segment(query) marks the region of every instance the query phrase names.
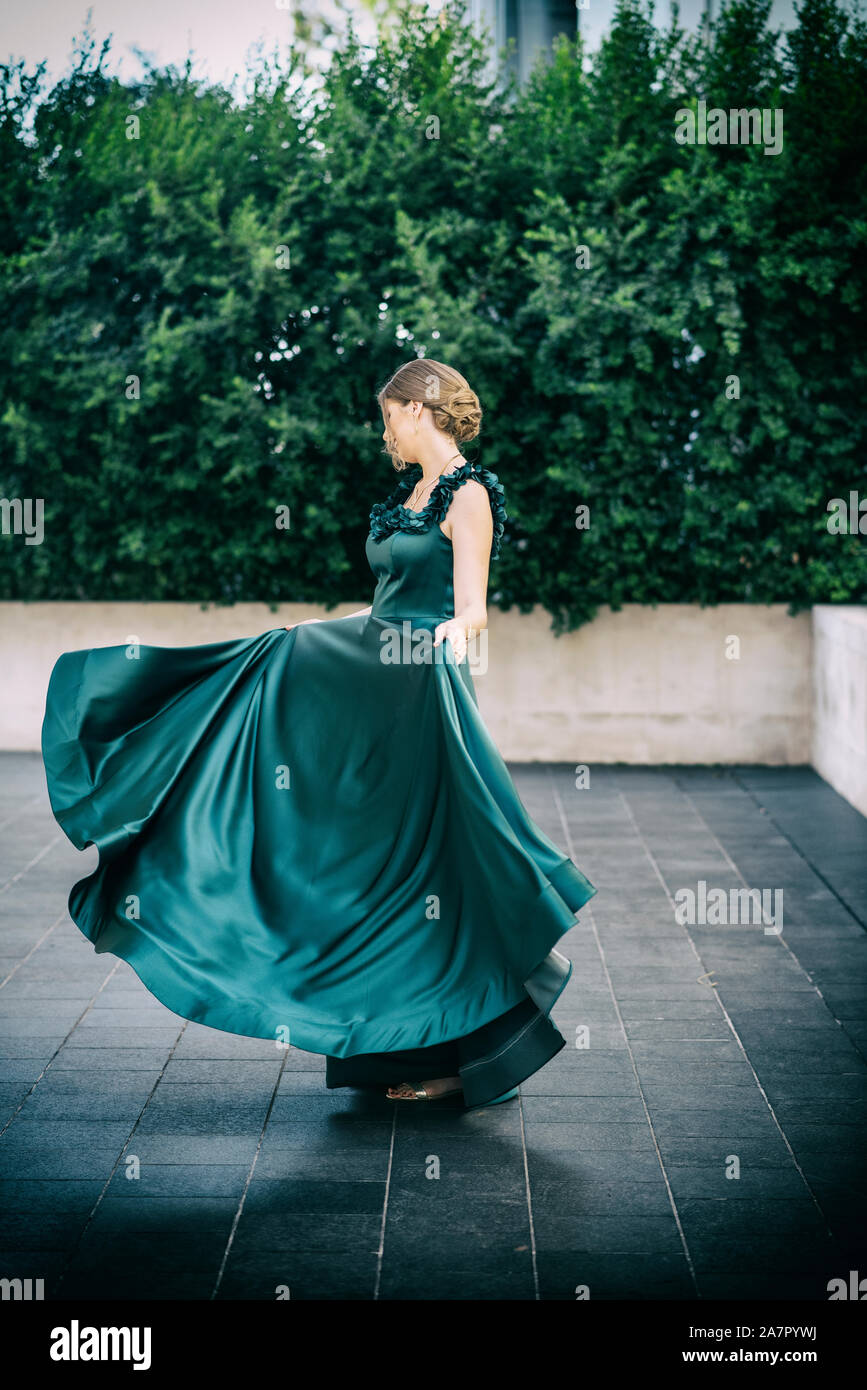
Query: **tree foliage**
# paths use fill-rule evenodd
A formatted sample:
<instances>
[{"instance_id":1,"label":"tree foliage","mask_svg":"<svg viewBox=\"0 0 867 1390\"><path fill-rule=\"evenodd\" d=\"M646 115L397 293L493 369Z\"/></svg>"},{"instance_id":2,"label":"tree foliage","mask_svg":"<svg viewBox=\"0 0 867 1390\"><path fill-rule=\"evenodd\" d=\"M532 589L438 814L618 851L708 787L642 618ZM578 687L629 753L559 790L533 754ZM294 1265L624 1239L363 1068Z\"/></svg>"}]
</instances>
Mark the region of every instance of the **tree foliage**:
<instances>
[{"instance_id":1,"label":"tree foliage","mask_svg":"<svg viewBox=\"0 0 867 1390\"><path fill-rule=\"evenodd\" d=\"M29 546L15 533L0 537L0 592L9 599L366 601L372 583L363 552L368 509L394 486L375 391L413 353L454 363L478 392L485 412L481 437L464 451L501 475L510 515L503 554L491 573L492 603L547 607L558 631L590 620L600 604L745 601L808 604L867 599L865 537L828 530L828 501L867 488L864 466L867 41L864 24L828 0L805 0L788 35L769 31L770 0L730 3L708 33L656 29L637 0L624 0L598 54L564 37L524 88L493 82L461 1L438 18L415 6L366 49L350 29L317 86L299 58L258 57L242 100L179 69L151 69L133 86L107 73L108 49L82 40L69 75L46 92L41 68L0 67L0 490L5 498L44 498L44 541ZM675 140L676 113L705 100L708 107L782 109L783 151L769 156L761 144L684 145ZM576 527L577 507L589 507L588 529Z\"/></svg>"}]
</instances>

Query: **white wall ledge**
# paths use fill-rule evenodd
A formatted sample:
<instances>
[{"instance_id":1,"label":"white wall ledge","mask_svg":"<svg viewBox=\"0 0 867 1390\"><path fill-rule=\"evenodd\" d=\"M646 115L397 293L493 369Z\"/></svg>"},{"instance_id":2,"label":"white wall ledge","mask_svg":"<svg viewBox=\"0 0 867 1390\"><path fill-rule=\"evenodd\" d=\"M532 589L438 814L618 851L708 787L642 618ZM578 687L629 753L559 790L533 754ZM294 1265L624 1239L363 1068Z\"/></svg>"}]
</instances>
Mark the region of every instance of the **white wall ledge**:
<instances>
[{"instance_id":1,"label":"white wall ledge","mask_svg":"<svg viewBox=\"0 0 867 1390\"><path fill-rule=\"evenodd\" d=\"M557 639L550 630L550 616L539 606L528 614L489 609L486 673L475 675L480 710L505 759L523 762L732 764L741 762L787 765L808 763L867 815L867 606L821 605L792 617L784 605L723 604L716 607L661 603L655 608L627 603L618 613L604 608L590 624ZM244 603L223 607L184 603L0 602L0 659L4 676L0 747L7 750L38 750L47 683L53 663L63 651L124 643L132 634L148 645L195 645L253 635L306 617L341 618L370 602L369 595L330 611L318 605L283 605L273 612L264 604Z\"/></svg>"}]
</instances>

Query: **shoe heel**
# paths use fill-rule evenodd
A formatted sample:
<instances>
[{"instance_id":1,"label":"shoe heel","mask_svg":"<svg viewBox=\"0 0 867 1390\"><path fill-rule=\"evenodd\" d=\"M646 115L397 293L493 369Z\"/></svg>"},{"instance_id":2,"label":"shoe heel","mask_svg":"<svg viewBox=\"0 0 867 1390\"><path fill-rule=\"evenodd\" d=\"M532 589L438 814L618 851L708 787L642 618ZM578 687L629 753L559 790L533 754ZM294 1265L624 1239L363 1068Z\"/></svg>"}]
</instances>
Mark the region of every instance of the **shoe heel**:
<instances>
[{"instance_id":1,"label":"shoe heel","mask_svg":"<svg viewBox=\"0 0 867 1390\"><path fill-rule=\"evenodd\" d=\"M484 1106L496 1105L510 1100L518 1096L518 1087L516 1086L507 1092L495 1098L488 1102L484 1103Z\"/></svg>"}]
</instances>

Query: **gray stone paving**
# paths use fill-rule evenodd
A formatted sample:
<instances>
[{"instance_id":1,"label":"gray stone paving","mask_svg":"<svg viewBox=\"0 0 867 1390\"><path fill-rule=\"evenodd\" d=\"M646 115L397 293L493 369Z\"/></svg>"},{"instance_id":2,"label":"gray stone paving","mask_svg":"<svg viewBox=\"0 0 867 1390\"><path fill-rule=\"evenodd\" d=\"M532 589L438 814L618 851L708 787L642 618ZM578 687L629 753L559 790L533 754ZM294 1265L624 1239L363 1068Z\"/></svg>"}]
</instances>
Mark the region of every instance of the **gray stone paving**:
<instances>
[{"instance_id":1,"label":"gray stone paving","mask_svg":"<svg viewBox=\"0 0 867 1390\"><path fill-rule=\"evenodd\" d=\"M0 1275L45 1279L48 1298L275 1299L283 1285L294 1299L573 1299L582 1285L593 1299L827 1299L828 1280L867 1270L864 1151L867 1123L867 822L808 768L596 768L590 790L577 790L568 766L512 768L528 811L600 889L560 947L574 962L573 976L553 1014L568 1047L521 1087L520 1102L471 1113L453 1105L394 1105L384 1098L324 1089L324 1058L187 1023L150 997L127 964L96 954L65 912L69 887L95 864L96 850L77 855L50 816L39 756L5 754L0 766ZM680 925L674 914L675 894L703 880L711 887L783 889L785 918L779 936L749 925Z\"/></svg>"}]
</instances>

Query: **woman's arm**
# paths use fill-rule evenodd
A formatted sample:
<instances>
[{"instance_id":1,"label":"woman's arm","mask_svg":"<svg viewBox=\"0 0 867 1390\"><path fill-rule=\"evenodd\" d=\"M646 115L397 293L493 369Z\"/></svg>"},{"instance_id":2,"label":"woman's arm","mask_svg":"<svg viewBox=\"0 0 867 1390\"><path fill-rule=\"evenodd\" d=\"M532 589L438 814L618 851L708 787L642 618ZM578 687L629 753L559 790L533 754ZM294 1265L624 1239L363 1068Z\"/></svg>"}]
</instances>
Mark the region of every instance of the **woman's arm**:
<instances>
[{"instance_id":1,"label":"woman's arm","mask_svg":"<svg viewBox=\"0 0 867 1390\"><path fill-rule=\"evenodd\" d=\"M471 478L454 495L443 528L451 540L453 549L453 577L455 617L439 625L435 631L434 645L439 646L444 638L448 637L458 661L463 660L469 639L487 626L486 594L493 532L493 522L490 503L486 487Z\"/></svg>"},{"instance_id":2,"label":"woman's arm","mask_svg":"<svg viewBox=\"0 0 867 1390\"><path fill-rule=\"evenodd\" d=\"M336 619L328 620L312 618L297 623L286 625L286 630L290 630L296 626L304 625L326 621L340 621L344 619ZM345 618L349 618L368 615L372 612L372 606L355 612L349 615L344 615Z\"/></svg>"}]
</instances>

